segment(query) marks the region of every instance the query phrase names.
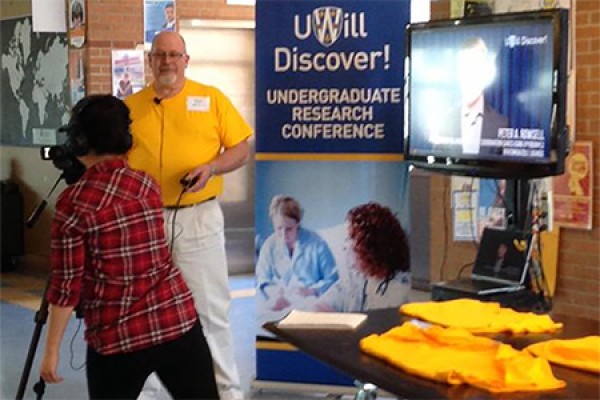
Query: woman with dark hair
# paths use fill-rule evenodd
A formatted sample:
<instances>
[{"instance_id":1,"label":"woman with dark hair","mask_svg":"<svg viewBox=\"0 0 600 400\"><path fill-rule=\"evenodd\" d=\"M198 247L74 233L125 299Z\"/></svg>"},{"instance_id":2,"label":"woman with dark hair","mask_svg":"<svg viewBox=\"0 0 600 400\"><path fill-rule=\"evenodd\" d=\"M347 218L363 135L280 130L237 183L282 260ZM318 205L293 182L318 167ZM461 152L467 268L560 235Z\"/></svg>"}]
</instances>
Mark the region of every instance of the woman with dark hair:
<instances>
[{"instance_id":1,"label":"woman with dark hair","mask_svg":"<svg viewBox=\"0 0 600 400\"><path fill-rule=\"evenodd\" d=\"M80 179L65 189L58 198L51 233L51 262L52 272L46 295L49 305L49 316L47 338L39 373L46 383L60 383L63 379L58 373L59 349L68 322L76 305L82 310L85 326L85 339L87 343L86 372L89 398L94 399L136 399L148 375L155 371L174 398L218 398L210 351L197 315L192 294L171 259L165 235L160 190L156 182L146 173L129 168L124 156L132 146L129 110L122 101L111 95L95 95L84 98L75 105L71 119L66 128L68 138L67 149L87 168Z\"/></svg>"},{"instance_id":2,"label":"woman with dark hair","mask_svg":"<svg viewBox=\"0 0 600 400\"><path fill-rule=\"evenodd\" d=\"M317 309L321 311L359 311L396 306L409 302L408 296L410 289L410 251L407 236L397 218L389 208L374 202L370 202L351 209L347 214L348 243L347 254L347 265L350 283L337 285L323 295L318 304Z\"/></svg>"},{"instance_id":3,"label":"woman with dark hair","mask_svg":"<svg viewBox=\"0 0 600 400\"><path fill-rule=\"evenodd\" d=\"M353 208L347 215L349 237L351 245L355 268L365 276L366 280L364 284L361 309L373 309L403 304L408 301L408 293L410 289L410 251L407 237L399 221L389 208L376 203L370 203Z\"/></svg>"}]
</instances>

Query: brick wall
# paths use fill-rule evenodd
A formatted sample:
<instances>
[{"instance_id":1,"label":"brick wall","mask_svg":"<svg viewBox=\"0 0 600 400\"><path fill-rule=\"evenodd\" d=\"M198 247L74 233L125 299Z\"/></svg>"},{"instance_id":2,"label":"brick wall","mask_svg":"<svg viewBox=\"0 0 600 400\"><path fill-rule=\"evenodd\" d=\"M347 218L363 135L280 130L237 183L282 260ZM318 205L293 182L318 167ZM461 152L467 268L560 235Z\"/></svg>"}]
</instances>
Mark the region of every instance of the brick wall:
<instances>
[{"instance_id":1,"label":"brick wall","mask_svg":"<svg viewBox=\"0 0 600 400\"><path fill-rule=\"evenodd\" d=\"M112 92L111 71L111 50L116 49L131 49L143 44L143 0L87 0L88 14L88 66L87 75L88 93L108 93ZM254 20L254 7L240 6L227 6L224 0L176 0L178 18L189 19L195 18L200 19Z\"/></svg>"},{"instance_id":2,"label":"brick wall","mask_svg":"<svg viewBox=\"0 0 600 400\"><path fill-rule=\"evenodd\" d=\"M600 0L573 0L574 18L576 26L574 49L576 60L576 136L578 140L589 140L593 142L594 153L593 162L593 229L589 231L572 229L562 229L560 235L557 285L554 300L554 311L562 313L600 319L600 157L598 156L600 148ZM436 281L446 278L456 277L461 266L473 261L475 253L474 243L452 242L451 210L447 207L450 202L449 186L451 178L432 174L431 183L431 218L430 223L431 233L431 280ZM439 0L436 6L438 10L443 8Z\"/></svg>"},{"instance_id":3,"label":"brick wall","mask_svg":"<svg viewBox=\"0 0 600 400\"><path fill-rule=\"evenodd\" d=\"M593 208L594 212L592 224L594 228L590 231L564 229L562 233L559 257L559 279L557 287L556 310L565 313L590 316L600 320L600 157L598 156L600 148L600 3L596 0L577 0L575 13L576 29L576 41L575 45L577 82L576 87L576 134L578 140L589 140L593 142L594 155L593 160Z\"/></svg>"}]
</instances>

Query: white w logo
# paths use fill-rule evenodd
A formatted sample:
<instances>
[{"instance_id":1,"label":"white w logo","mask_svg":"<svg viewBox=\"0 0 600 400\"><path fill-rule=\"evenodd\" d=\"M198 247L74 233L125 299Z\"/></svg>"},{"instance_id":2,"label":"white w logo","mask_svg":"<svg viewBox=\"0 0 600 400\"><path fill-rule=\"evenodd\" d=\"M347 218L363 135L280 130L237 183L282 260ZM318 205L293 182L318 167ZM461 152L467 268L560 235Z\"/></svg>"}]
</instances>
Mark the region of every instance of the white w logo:
<instances>
[{"instance_id":1,"label":"white w logo","mask_svg":"<svg viewBox=\"0 0 600 400\"><path fill-rule=\"evenodd\" d=\"M316 38L323 46L328 47L335 43L340 36L342 29L342 23L343 9L336 7L327 6L325 7L321 7L313 10L312 15L313 31Z\"/></svg>"}]
</instances>

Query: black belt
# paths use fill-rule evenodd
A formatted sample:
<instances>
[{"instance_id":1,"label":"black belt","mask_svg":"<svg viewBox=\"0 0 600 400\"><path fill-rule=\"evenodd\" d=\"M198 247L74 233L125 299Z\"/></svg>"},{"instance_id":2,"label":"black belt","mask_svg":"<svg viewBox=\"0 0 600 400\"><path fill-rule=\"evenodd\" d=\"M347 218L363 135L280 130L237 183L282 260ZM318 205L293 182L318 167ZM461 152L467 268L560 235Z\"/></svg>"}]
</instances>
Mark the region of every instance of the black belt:
<instances>
[{"instance_id":1,"label":"black belt","mask_svg":"<svg viewBox=\"0 0 600 400\"><path fill-rule=\"evenodd\" d=\"M216 199L216 196L211 196L213 197L210 197L197 203L187 205L169 206L163 206L164 209L172 210L176 209L180 209L192 207L211 201Z\"/></svg>"}]
</instances>

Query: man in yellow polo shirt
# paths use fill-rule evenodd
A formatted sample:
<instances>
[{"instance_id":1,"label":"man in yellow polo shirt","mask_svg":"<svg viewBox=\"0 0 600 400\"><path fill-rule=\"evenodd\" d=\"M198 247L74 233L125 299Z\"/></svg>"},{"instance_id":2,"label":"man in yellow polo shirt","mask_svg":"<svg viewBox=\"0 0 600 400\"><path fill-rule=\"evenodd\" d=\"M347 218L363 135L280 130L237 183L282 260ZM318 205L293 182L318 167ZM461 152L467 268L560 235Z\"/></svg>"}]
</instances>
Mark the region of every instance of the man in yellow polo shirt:
<instances>
[{"instance_id":1,"label":"man in yellow polo shirt","mask_svg":"<svg viewBox=\"0 0 600 400\"><path fill-rule=\"evenodd\" d=\"M243 399L243 394L235 361L229 317L230 299L224 237L224 224L222 210L215 198L223 191L222 174L235 170L247 162L249 154L248 138L252 135L251 129L225 95L217 89L186 79L184 73L189 61L184 39L177 32L162 32L155 37L148 57L154 78L154 83L124 100L131 110L134 143L128 158L131 167L146 171L156 179L161 186L166 226L172 245L173 258L192 292L205 334L213 356L216 378L221 399ZM157 391L148 381L141 398L152 398ZM180 181L183 177L189 182L186 190Z\"/></svg>"}]
</instances>

